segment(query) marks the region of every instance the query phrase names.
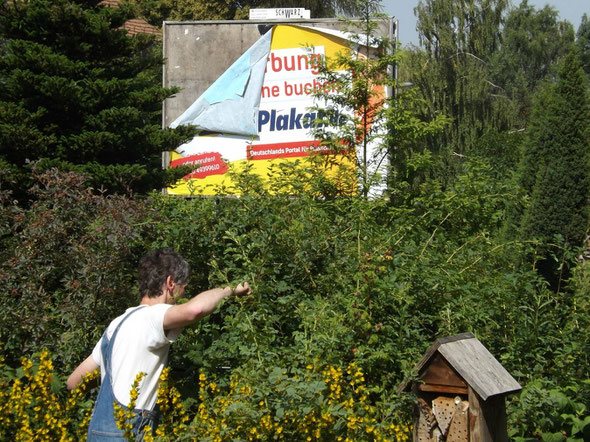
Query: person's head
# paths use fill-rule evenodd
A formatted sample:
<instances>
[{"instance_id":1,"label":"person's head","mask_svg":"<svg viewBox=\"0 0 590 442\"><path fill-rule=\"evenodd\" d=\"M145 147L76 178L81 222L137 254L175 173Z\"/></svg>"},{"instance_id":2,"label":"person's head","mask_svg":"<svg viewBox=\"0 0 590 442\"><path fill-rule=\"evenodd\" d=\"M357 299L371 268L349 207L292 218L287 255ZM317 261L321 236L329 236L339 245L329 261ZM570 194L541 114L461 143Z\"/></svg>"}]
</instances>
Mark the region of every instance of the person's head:
<instances>
[{"instance_id":1,"label":"person's head","mask_svg":"<svg viewBox=\"0 0 590 442\"><path fill-rule=\"evenodd\" d=\"M177 286L183 286L187 283L189 275L189 265L183 257L173 250L169 248L154 249L145 254L141 259L139 265L139 296L141 300L145 297L154 298L158 297L163 294L167 283L173 282Z\"/></svg>"}]
</instances>

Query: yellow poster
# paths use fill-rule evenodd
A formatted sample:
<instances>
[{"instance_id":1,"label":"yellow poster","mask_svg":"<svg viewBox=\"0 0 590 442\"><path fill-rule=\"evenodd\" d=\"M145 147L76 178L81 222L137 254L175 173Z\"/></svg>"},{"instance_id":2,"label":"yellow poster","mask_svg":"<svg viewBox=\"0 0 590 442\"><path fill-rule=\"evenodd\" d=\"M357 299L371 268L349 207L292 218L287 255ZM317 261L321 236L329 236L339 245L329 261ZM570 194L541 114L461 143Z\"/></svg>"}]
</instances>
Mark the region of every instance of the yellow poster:
<instances>
[{"instance_id":1,"label":"yellow poster","mask_svg":"<svg viewBox=\"0 0 590 442\"><path fill-rule=\"evenodd\" d=\"M317 106L314 96L316 92L338 93L338 86L320 78L319 67L324 57L328 59L340 52L348 50L348 41L337 32L291 25L277 25L239 60L189 109L180 117L176 124L194 124L208 132L200 135L171 153L170 166L187 165L199 165L195 171L167 190L170 195L216 195L222 187L225 193L234 194L240 193L233 186L230 171L238 172L248 166L250 172L267 179L271 165L283 162L305 162L311 155L330 154L333 159L323 172L334 176L340 167L350 167L352 162L313 139L310 127L314 120L325 117L312 109ZM330 126L345 124L348 116L338 113L330 116Z\"/></svg>"}]
</instances>

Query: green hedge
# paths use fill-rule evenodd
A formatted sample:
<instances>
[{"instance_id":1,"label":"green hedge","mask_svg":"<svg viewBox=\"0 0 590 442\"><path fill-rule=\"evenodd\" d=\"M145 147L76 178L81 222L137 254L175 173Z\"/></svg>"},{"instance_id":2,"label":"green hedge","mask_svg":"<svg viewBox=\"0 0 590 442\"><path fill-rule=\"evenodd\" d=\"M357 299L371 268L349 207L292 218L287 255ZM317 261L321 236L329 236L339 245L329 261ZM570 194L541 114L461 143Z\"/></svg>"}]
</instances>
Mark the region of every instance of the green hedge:
<instances>
[{"instance_id":1,"label":"green hedge","mask_svg":"<svg viewBox=\"0 0 590 442\"><path fill-rule=\"evenodd\" d=\"M21 208L4 195L0 220L1 249L0 278L2 282L0 337L7 366L17 367L21 357L49 348L60 381L89 353L109 320L137 301L136 266L140 256L152 247L171 246L184 255L193 269L186 293L195 293L216 286L248 279L255 290L252 299L227 301L213 315L185 331L171 351L172 375L189 408L197 409L200 400L195 391L195 381L203 371L222 388L229 388L233 376L271 397L277 372L286 372L295 379L309 367L348 367L351 362L362 368L367 388L367 402L380 411L377 420L410 418L409 398L395 394L395 387L406 378L431 343L438 337L472 331L525 388L523 395L509 398L510 431L513 437L532 437L538 432L575 431L574 420L588 414L579 407L588 402L588 280L590 273L584 264L578 265L566 292L551 292L532 266L523 264L535 243L503 242L498 238L511 192L493 179L492 171L485 164L472 162L452 188L443 189L436 181L427 182L394 207L387 198L368 200L354 197L338 198L318 192L296 197L271 195L255 183L241 198L216 197L192 199L172 198L153 193L149 198L108 196L87 187L82 176L51 171L39 176L32 206ZM557 393L569 400L570 421L549 410ZM537 392L543 419L532 418L530 398ZM301 180L295 173L288 179Z\"/></svg>"}]
</instances>

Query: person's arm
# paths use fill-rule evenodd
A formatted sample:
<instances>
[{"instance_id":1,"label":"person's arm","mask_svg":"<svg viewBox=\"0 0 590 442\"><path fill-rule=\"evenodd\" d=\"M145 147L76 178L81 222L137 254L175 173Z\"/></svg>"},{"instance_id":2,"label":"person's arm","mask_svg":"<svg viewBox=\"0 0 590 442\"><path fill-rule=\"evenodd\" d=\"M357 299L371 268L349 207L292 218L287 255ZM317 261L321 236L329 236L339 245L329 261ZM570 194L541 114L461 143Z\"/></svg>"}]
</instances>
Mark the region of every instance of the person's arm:
<instances>
[{"instance_id":1,"label":"person's arm","mask_svg":"<svg viewBox=\"0 0 590 442\"><path fill-rule=\"evenodd\" d=\"M82 362L71 374L68 378L66 382L67 389L70 390L74 389L82 380L84 376L96 370L99 366L90 355L87 359Z\"/></svg>"},{"instance_id":2,"label":"person's arm","mask_svg":"<svg viewBox=\"0 0 590 442\"><path fill-rule=\"evenodd\" d=\"M229 287L211 289L199 294L183 304L173 306L167 310L164 317L163 326L165 331L183 327L189 325L213 312L219 303L224 299L232 295L243 296L251 293L251 290L247 282L239 285L233 290Z\"/></svg>"}]
</instances>

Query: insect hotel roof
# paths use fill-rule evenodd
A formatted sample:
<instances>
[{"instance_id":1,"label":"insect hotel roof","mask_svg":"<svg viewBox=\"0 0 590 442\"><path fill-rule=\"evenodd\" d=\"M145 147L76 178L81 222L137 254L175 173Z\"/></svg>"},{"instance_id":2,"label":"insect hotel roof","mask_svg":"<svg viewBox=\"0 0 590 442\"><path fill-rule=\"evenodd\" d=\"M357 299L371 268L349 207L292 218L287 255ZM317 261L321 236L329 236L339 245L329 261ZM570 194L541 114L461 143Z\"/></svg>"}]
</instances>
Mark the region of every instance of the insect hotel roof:
<instances>
[{"instance_id":1,"label":"insect hotel roof","mask_svg":"<svg viewBox=\"0 0 590 442\"><path fill-rule=\"evenodd\" d=\"M421 379L432 362L442 356L444 362L469 386L485 401L492 396L509 394L521 390L521 386L471 332L438 339L433 343L415 369ZM408 389L412 381L406 381L398 387L398 393Z\"/></svg>"}]
</instances>

